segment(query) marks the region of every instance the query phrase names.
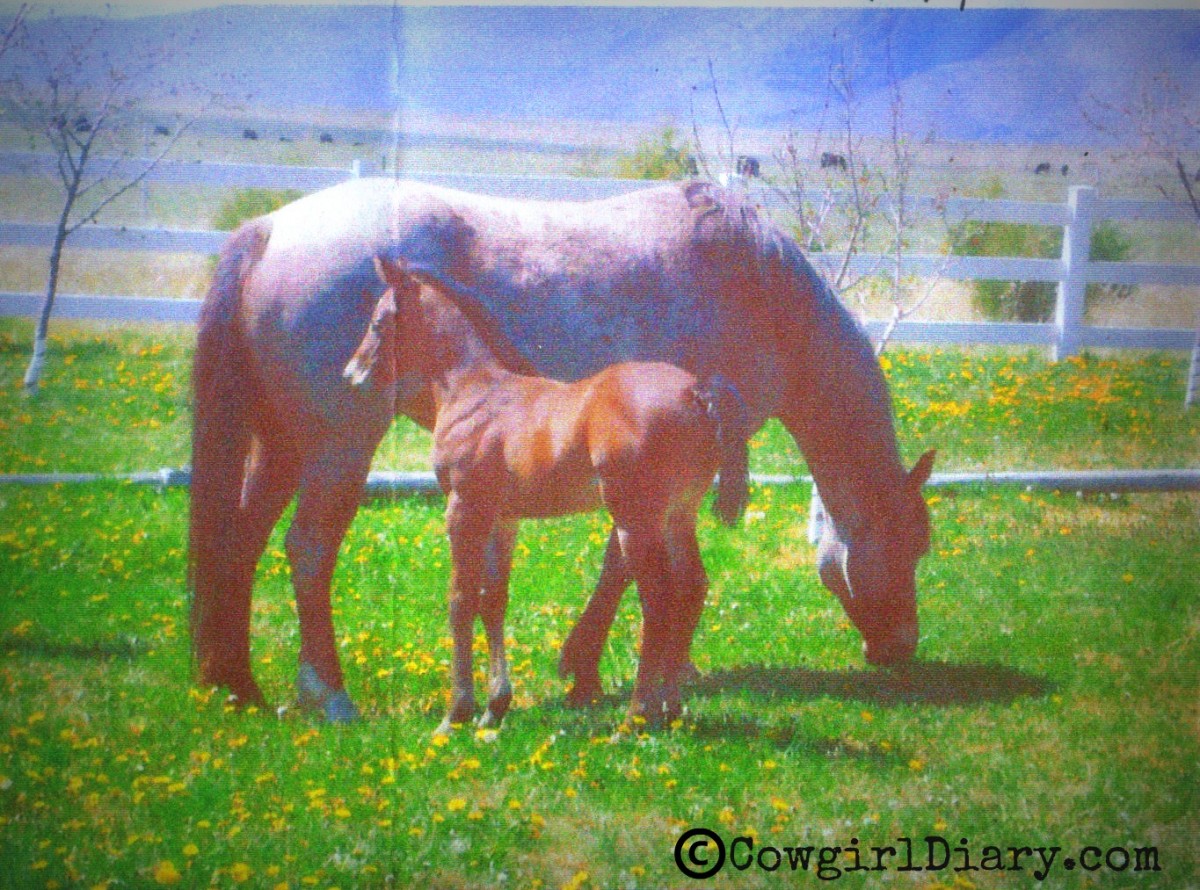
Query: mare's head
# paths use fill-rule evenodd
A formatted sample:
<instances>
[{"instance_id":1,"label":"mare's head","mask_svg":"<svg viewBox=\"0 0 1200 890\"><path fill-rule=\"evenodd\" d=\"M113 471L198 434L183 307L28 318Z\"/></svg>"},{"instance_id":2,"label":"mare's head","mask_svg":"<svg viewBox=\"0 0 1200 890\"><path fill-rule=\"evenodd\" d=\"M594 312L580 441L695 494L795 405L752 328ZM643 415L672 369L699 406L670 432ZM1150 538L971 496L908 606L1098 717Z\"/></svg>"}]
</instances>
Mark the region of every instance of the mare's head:
<instances>
[{"instance_id":1,"label":"mare's head","mask_svg":"<svg viewBox=\"0 0 1200 890\"><path fill-rule=\"evenodd\" d=\"M919 639L916 603L915 574L917 563L930 548L930 522L921 488L931 474L935 451L925 453L897 485L875 504L869 515L860 516L854 526L840 531L828 520L818 546L817 563L822 583L836 595L863 638L865 659L873 665L888 666L906 662L914 656Z\"/></svg>"}]
</instances>

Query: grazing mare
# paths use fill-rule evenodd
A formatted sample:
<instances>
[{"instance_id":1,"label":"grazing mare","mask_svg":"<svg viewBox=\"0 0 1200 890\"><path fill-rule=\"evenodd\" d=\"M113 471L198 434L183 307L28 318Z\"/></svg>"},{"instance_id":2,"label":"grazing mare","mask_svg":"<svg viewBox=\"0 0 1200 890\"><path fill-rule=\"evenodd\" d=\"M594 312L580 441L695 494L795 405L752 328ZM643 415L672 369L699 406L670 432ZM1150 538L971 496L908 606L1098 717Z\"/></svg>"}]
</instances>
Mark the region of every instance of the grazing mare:
<instances>
[{"instance_id":1,"label":"grazing mare","mask_svg":"<svg viewBox=\"0 0 1200 890\"><path fill-rule=\"evenodd\" d=\"M430 427L433 417L429 384L417 373L383 370L370 386L354 387L342 375L385 288L373 266L378 254L425 269L437 280L480 296L513 348L544 377L577 381L622 360L662 361L705 379L720 373L746 402L750 430L777 416L800 445L832 522L820 552L821 575L861 633L868 662L891 665L913 657L918 640L914 569L929 545L928 513L919 490L931 467L929 454L909 473L900 462L886 384L868 338L804 258L798 245L740 195L698 182L669 184L591 203L519 201L475 195L418 183L367 178L331 187L243 225L225 244L201 314L195 358L190 555L193 642L200 682L224 685L243 703L263 701L251 672L249 638L253 573L271 530L293 496L298 502L286 540L300 623L301 699L339 720L355 714L345 692L331 613L331 581L340 543L355 514L374 450L398 412ZM585 618L583 644L563 654L577 681L598 682L599 637L605 622ZM609 587L624 589L623 567Z\"/></svg>"},{"instance_id":2,"label":"grazing mare","mask_svg":"<svg viewBox=\"0 0 1200 890\"><path fill-rule=\"evenodd\" d=\"M447 498L446 522L453 564L448 604L454 649L452 702L438 733L475 716L471 642L476 616L483 620L489 647L489 703L480 725L497 726L509 707L511 692L504 646L504 624L513 548L519 520L590 511L603 505L611 513L621 552L637 584L643 612L642 646L630 714L656 724L680 714L678 675L703 606L708 583L696 540L696 515L719 467L721 473L715 509L726 524L735 524L749 496L745 408L735 389L718 374L705 381L672 365L654 362L621 362L579 382L566 383L543 378L500 337L487 312L467 294L442 287L399 262L380 259L377 270L389 286L380 300L365 338L344 373L361 386L388 352L395 368L416 370L430 384L434 409L433 466ZM517 370L507 368L499 356L507 357Z\"/></svg>"}]
</instances>

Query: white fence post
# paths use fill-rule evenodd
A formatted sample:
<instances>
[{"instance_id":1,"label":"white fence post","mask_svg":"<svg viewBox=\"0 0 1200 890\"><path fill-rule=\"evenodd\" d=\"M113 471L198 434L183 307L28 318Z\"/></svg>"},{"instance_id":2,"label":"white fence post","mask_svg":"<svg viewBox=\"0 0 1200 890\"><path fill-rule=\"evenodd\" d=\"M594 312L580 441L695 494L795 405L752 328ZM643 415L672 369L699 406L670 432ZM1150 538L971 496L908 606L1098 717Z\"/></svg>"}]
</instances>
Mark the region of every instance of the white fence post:
<instances>
[{"instance_id":1,"label":"white fence post","mask_svg":"<svg viewBox=\"0 0 1200 890\"><path fill-rule=\"evenodd\" d=\"M811 491L810 510L807 529L808 542L813 545L818 543L823 533L825 523L829 521L824 509L817 487L814 481Z\"/></svg>"},{"instance_id":2,"label":"white fence post","mask_svg":"<svg viewBox=\"0 0 1200 890\"><path fill-rule=\"evenodd\" d=\"M350 170L351 178L356 179L361 177L361 159L356 159L352 161Z\"/></svg>"},{"instance_id":3,"label":"white fence post","mask_svg":"<svg viewBox=\"0 0 1200 890\"><path fill-rule=\"evenodd\" d=\"M1070 188L1068 206L1071 220L1064 229L1062 252L1063 277L1059 282L1055 315L1056 337L1053 357L1056 361L1072 355L1078 351L1085 310L1087 281L1085 272L1089 259L1092 222L1092 206L1096 191L1091 186L1075 186Z\"/></svg>"}]
</instances>

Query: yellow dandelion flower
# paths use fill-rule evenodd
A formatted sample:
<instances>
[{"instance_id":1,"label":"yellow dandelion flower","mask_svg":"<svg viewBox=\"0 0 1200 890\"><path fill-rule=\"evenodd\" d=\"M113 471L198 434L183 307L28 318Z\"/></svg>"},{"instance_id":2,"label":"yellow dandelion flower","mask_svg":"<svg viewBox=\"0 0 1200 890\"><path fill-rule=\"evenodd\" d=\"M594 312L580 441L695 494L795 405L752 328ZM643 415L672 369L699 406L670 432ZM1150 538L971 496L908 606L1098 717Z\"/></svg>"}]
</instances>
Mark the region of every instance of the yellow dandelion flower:
<instances>
[{"instance_id":1,"label":"yellow dandelion flower","mask_svg":"<svg viewBox=\"0 0 1200 890\"><path fill-rule=\"evenodd\" d=\"M154 879L157 884L167 886L177 884L182 880L182 876L174 864L169 860L163 860L156 865L153 874Z\"/></svg>"},{"instance_id":2,"label":"yellow dandelion flower","mask_svg":"<svg viewBox=\"0 0 1200 890\"><path fill-rule=\"evenodd\" d=\"M187 843L182 850L183 855L190 858L198 855L199 850L196 844L192 843Z\"/></svg>"},{"instance_id":3,"label":"yellow dandelion flower","mask_svg":"<svg viewBox=\"0 0 1200 890\"><path fill-rule=\"evenodd\" d=\"M251 878L252 872L251 867L245 863L240 862L234 864L230 869L230 875L235 882L239 883L243 883Z\"/></svg>"},{"instance_id":4,"label":"yellow dandelion flower","mask_svg":"<svg viewBox=\"0 0 1200 890\"><path fill-rule=\"evenodd\" d=\"M452 798L447 805L447 809L451 812L457 812L466 808L467 803L464 798Z\"/></svg>"}]
</instances>

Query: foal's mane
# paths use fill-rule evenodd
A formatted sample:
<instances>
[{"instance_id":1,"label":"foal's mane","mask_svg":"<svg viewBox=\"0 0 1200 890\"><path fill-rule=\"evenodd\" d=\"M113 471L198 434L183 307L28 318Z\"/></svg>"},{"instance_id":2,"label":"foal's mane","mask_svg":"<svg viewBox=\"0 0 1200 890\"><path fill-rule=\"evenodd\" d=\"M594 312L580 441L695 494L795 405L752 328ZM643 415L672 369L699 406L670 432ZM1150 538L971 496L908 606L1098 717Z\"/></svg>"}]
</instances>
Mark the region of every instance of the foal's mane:
<instances>
[{"instance_id":1,"label":"foal's mane","mask_svg":"<svg viewBox=\"0 0 1200 890\"><path fill-rule=\"evenodd\" d=\"M496 316L489 308L481 291L447 276L439 270L422 264L407 264L406 271L418 282L431 286L463 315L489 351L508 371L526 376L541 376L531 361L522 354L505 334Z\"/></svg>"}]
</instances>

